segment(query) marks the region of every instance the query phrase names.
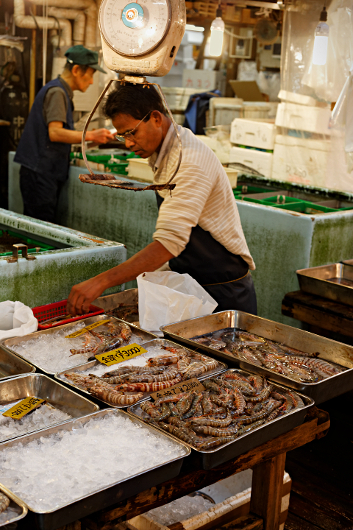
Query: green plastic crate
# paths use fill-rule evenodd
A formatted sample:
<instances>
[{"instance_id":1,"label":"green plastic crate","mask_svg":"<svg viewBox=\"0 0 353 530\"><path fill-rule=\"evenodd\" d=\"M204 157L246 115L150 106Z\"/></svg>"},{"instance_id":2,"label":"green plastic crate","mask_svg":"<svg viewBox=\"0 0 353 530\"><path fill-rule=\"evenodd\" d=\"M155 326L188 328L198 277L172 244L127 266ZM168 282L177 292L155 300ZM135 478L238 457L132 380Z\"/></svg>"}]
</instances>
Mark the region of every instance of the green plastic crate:
<instances>
[{"instance_id":1,"label":"green plastic crate","mask_svg":"<svg viewBox=\"0 0 353 530\"><path fill-rule=\"evenodd\" d=\"M301 200L297 199L296 202L289 203L285 204L273 204L271 205L277 208L289 210L310 215L314 215L319 214L335 212L340 211L333 208L327 207L306 201ZM266 204L270 205L269 203Z\"/></svg>"}]
</instances>

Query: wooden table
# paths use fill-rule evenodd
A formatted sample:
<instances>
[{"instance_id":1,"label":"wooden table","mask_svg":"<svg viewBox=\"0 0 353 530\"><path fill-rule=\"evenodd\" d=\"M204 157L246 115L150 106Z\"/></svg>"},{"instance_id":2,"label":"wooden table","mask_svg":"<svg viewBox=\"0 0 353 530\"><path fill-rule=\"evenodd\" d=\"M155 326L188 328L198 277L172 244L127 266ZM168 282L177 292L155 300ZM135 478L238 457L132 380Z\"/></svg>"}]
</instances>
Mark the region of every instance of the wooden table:
<instances>
[{"instance_id":1,"label":"wooden table","mask_svg":"<svg viewBox=\"0 0 353 530\"><path fill-rule=\"evenodd\" d=\"M231 528L274 530L278 530L280 524L281 500L284 493L283 477L285 467L286 453L325 435L329 427L330 422L328 413L313 406L309 411L304 423L288 432L257 447L211 470L204 470L194 464L190 466L187 459L178 477L151 488L106 509L100 511L80 521L66 527L78 530L111 530L119 528L119 523L214 483L246 469L253 469L251 502L249 507L251 514L249 519L246 513L233 514L233 519L240 516L244 516L239 526L231 526ZM173 526L173 530L178 530L182 526L178 523ZM217 528L229 521L225 518ZM201 530L208 530L212 526L206 525Z\"/></svg>"},{"instance_id":2,"label":"wooden table","mask_svg":"<svg viewBox=\"0 0 353 530\"><path fill-rule=\"evenodd\" d=\"M351 344L353 343L353 307L311 294L301 291L294 291L286 294L282 302L282 314L296 319L307 324L308 331L337 340Z\"/></svg>"}]
</instances>

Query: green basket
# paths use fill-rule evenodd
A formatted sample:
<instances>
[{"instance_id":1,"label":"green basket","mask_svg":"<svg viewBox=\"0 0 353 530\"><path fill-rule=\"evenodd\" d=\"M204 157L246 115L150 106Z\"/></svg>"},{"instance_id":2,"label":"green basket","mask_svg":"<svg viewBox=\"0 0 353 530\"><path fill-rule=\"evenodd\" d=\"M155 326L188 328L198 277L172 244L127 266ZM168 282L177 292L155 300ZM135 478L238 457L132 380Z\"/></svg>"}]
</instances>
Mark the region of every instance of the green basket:
<instances>
[{"instance_id":1,"label":"green basket","mask_svg":"<svg viewBox=\"0 0 353 530\"><path fill-rule=\"evenodd\" d=\"M330 213L340 211L333 208L327 207L314 203L307 201L296 199L296 202L289 203L285 204L270 204L277 208L294 211L300 213L311 215ZM270 205L269 203L266 204Z\"/></svg>"}]
</instances>

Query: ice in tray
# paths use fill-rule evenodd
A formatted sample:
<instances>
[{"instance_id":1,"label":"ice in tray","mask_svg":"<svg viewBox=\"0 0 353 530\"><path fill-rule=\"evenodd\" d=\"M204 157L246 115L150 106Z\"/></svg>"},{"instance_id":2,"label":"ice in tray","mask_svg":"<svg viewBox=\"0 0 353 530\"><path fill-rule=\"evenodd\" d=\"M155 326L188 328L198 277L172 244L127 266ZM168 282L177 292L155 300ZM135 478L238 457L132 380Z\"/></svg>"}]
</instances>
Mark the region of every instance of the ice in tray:
<instances>
[{"instance_id":1,"label":"ice in tray","mask_svg":"<svg viewBox=\"0 0 353 530\"><path fill-rule=\"evenodd\" d=\"M43 370L53 374L73 367L85 363L90 359L94 359L94 355L103 351L134 343L139 344L146 341L146 338L137 333L134 328L113 318L106 318L109 322L73 338L67 336L84 329L86 326L85 322L81 321L74 325L67 326L56 329L50 332L38 332L35 337L22 341L18 341L14 344L10 346L11 350L17 353Z\"/></svg>"},{"instance_id":2,"label":"ice in tray","mask_svg":"<svg viewBox=\"0 0 353 530\"><path fill-rule=\"evenodd\" d=\"M1 483L28 505L32 511L39 512L51 511L108 487L178 458L185 456L185 447L132 419L124 413L110 410L107 414L94 416L86 421L76 421L71 429L67 423L65 428L57 428L35 435L5 444L0 450Z\"/></svg>"}]
</instances>

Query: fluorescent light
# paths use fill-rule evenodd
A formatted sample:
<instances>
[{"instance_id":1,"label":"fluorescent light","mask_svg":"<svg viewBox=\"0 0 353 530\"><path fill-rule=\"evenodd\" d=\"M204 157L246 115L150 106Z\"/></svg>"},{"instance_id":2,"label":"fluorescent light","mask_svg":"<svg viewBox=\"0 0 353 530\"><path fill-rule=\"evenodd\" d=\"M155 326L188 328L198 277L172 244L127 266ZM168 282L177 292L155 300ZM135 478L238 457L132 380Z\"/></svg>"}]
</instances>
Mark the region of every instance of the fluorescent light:
<instances>
[{"instance_id":1,"label":"fluorescent light","mask_svg":"<svg viewBox=\"0 0 353 530\"><path fill-rule=\"evenodd\" d=\"M313 57L312 61L313 65L325 65L327 58L328 41L329 33L329 26L326 24L327 16L326 8L324 7L320 15L320 21L316 28L315 32L315 36L313 53Z\"/></svg>"},{"instance_id":2,"label":"fluorescent light","mask_svg":"<svg viewBox=\"0 0 353 530\"><path fill-rule=\"evenodd\" d=\"M223 11L219 8L216 12L216 17L213 21L210 28L211 32L209 50L209 54L213 57L217 57L221 55L223 46L223 41L225 26L224 22L221 17Z\"/></svg>"}]
</instances>

